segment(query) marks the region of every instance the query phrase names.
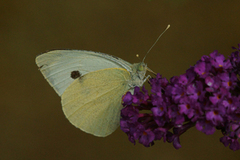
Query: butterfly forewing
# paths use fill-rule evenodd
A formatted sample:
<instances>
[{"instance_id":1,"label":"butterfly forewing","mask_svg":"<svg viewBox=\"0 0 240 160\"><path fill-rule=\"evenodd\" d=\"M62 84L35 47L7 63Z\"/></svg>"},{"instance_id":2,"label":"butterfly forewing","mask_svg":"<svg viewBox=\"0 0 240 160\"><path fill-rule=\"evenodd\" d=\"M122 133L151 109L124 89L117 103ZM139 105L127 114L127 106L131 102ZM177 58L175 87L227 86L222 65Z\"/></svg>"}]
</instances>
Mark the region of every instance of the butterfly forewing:
<instances>
[{"instance_id":1,"label":"butterfly forewing","mask_svg":"<svg viewBox=\"0 0 240 160\"><path fill-rule=\"evenodd\" d=\"M45 78L55 90L60 97L66 89L74 80L71 76L72 71L79 71L82 76L88 73L98 70L109 68L124 68L130 71L131 69L131 64L119 58L111 56L106 54L93 52L89 51L73 50L54 50L56 51L51 51L41 55L37 56L36 63L41 71Z\"/></svg>"}]
</instances>

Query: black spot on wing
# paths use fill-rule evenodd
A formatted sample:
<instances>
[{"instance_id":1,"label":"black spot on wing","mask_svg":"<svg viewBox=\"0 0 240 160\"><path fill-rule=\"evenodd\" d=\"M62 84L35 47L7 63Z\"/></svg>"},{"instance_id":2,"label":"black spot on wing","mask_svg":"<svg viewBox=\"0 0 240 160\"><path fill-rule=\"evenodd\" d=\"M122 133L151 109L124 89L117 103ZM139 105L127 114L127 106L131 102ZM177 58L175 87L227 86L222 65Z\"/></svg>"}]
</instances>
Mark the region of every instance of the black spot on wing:
<instances>
[{"instance_id":1,"label":"black spot on wing","mask_svg":"<svg viewBox=\"0 0 240 160\"><path fill-rule=\"evenodd\" d=\"M72 71L70 77L74 79L76 79L80 77L81 77L82 74L78 71Z\"/></svg>"}]
</instances>

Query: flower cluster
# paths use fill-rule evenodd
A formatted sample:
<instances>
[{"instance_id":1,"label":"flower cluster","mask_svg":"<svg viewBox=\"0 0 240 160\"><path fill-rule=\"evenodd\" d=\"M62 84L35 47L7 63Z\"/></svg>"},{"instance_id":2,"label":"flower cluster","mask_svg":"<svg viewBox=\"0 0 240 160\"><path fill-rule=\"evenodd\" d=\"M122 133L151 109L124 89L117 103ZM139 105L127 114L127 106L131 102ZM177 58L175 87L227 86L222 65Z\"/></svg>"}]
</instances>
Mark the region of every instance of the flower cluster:
<instances>
[{"instance_id":1,"label":"flower cluster","mask_svg":"<svg viewBox=\"0 0 240 160\"><path fill-rule=\"evenodd\" d=\"M139 87L135 87L133 96L130 92L123 96L123 105L125 106L121 111L121 118L120 125L122 130L127 134L130 141L135 144L136 140L140 143L147 147L153 145L155 140L162 140L165 142L173 143L173 146L177 149L181 148L179 137L190 128L195 126L197 130L199 130L208 135L215 133L216 129L221 131L223 135L220 139L220 141L234 151L240 149L240 145L238 141L240 137L240 82L238 78L240 74L240 43L237 48L233 47L234 51L228 59L225 59L224 56L215 51L208 56L203 56L196 64L196 65L189 68L186 73L179 76L175 76L170 79L170 82L166 79L157 74L156 78L150 79L151 91L151 95L143 86L141 91Z\"/></svg>"}]
</instances>

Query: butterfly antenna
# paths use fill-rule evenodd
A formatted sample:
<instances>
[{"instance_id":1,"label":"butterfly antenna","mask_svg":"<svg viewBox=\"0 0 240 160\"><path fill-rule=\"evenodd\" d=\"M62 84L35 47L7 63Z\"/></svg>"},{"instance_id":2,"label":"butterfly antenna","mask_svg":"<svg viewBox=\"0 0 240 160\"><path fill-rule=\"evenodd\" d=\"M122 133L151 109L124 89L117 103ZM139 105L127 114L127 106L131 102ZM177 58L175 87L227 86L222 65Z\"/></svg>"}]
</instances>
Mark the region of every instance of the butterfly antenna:
<instances>
[{"instance_id":1,"label":"butterfly antenna","mask_svg":"<svg viewBox=\"0 0 240 160\"><path fill-rule=\"evenodd\" d=\"M167 31L170 26L170 23L165 30L161 33L155 42L148 51L143 59L144 60L142 61L143 63L147 55L158 41L162 35L166 32L166 29Z\"/></svg>"},{"instance_id":2,"label":"butterfly antenna","mask_svg":"<svg viewBox=\"0 0 240 160\"><path fill-rule=\"evenodd\" d=\"M139 56L139 54L136 54L136 56L139 60L140 59Z\"/></svg>"}]
</instances>

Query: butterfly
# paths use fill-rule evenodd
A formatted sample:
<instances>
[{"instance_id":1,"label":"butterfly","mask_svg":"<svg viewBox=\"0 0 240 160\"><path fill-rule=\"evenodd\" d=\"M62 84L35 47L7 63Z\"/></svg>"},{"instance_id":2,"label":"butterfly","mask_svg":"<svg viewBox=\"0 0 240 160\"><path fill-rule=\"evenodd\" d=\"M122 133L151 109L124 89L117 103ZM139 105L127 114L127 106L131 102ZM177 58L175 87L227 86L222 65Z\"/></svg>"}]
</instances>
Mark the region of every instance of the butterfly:
<instances>
[{"instance_id":1,"label":"butterfly","mask_svg":"<svg viewBox=\"0 0 240 160\"><path fill-rule=\"evenodd\" d=\"M36 57L36 63L44 77L54 89L61 98L62 108L67 119L75 126L85 132L100 137L106 137L116 130L120 123L120 112L123 107L122 104L122 98L129 90L132 94L135 86L141 87L143 84L151 75L145 76L147 70L154 73L144 62L146 56L166 30L171 26L169 24L166 29L163 31L149 50L141 62L132 64L117 57L111 55L89 51L79 50L55 50L40 55Z\"/></svg>"},{"instance_id":2,"label":"butterfly","mask_svg":"<svg viewBox=\"0 0 240 160\"><path fill-rule=\"evenodd\" d=\"M55 50L40 55L36 57L36 63L44 77L54 89L61 98L62 108L67 119L75 126L85 132L101 137L105 137L109 135L117 129L120 123L120 111L122 108L122 97L127 91L133 92L135 86L141 87L148 77L145 77L147 69L147 65L143 62L132 64L117 57L106 54L89 51L77 50Z\"/></svg>"}]
</instances>

